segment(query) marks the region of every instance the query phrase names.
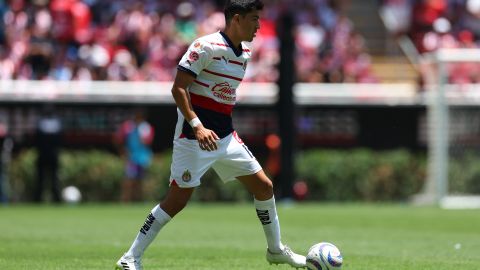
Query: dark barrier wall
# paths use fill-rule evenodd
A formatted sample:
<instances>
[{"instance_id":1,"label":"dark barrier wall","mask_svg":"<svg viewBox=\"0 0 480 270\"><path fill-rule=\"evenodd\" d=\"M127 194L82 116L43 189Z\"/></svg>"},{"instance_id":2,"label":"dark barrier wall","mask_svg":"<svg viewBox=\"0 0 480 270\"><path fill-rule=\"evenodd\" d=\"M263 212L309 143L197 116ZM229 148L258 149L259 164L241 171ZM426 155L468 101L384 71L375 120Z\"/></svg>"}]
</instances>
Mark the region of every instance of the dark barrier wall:
<instances>
[{"instance_id":1,"label":"dark barrier wall","mask_svg":"<svg viewBox=\"0 0 480 270\"><path fill-rule=\"evenodd\" d=\"M421 119L425 118L426 108L418 106L401 106L397 107L383 106L311 106L297 108L295 119L297 140L296 144L298 148L322 147L341 148L366 147L379 150L403 147L413 150L421 149L425 147L419 139ZM239 133L256 144L261 143L264 136L277 130L275 112L266 108L259 108L239 107L236 113L237 117L236 122L247 121L254 122L249 125L252 129L240 129Z\"/></svg>"},{"instance_id":2,"label":"dark barrier wall","mask_svg":"<svg viewBox=\"0 0 480 270\"><path fill-rule=\"evenodd\" d=\"M426 132L422 121L425 117L426 109L422 106L307 106L297 107L295 116L296 134L296 145L298 149L317 147L343 148L364 147L375 149L389 149L402 147L414 150L424 149L426 143L419 138ZM133 114L136 107L129 104L64 104L55 105L56 111L61 118L64 128L64 146L71 148L96 148L113 149L112 136L119 124ZM238 105L234 112L234 124L241 137L249 144L252 149L263 149L266 134L278 133L277 115L274 106L252 106ZM20 103L18 104L1 104L0 109L0 121L6 122L9 128L9 133L15 141L16 149L31 146L36 122L42 109L42 103ZM177 118L175 105L144 105L148 119L156 130L153 148L156 152L171 148L174 129Z\"/></svg>"}]
</instances>

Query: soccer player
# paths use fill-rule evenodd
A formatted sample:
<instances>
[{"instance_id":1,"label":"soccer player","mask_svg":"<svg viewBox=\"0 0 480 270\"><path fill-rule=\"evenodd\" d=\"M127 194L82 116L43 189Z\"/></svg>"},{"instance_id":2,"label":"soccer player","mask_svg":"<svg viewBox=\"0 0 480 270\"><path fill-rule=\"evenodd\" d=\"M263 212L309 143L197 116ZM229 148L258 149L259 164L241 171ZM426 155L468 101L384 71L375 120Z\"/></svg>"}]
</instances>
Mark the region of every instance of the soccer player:
<instances>
[{"instance_id":1,"label":"soccer player","mask_svg":"<svg viewBox=\"0 0 480 270\"><path fill-rule=\"evenodd\" d=\"M172 89L172 93L178 108L178 120L175 132L169 191L163 201L152 209L130 248L117 262L117 270L135 270L142 269L141 258L146 248L154 239L163 226L185 207L195 188L200 185L200 178L211 166L224 182L238 179L254 197L254 205L265 234L267 242L266 260L272 264L288 264L297 268L305 268L306 258L293 252L281 242L280 229L271 180L267 177L262 168L232 127L232 111L236 98L236 90L242 80L248 63L251 57L251 52L242 41L252 41L259 27L259 13L263 6L261 0L229 0L225 7L226 27L224 31L201 37L193 42L180 61L177 74Z\"/></svg>"}]
</instances>

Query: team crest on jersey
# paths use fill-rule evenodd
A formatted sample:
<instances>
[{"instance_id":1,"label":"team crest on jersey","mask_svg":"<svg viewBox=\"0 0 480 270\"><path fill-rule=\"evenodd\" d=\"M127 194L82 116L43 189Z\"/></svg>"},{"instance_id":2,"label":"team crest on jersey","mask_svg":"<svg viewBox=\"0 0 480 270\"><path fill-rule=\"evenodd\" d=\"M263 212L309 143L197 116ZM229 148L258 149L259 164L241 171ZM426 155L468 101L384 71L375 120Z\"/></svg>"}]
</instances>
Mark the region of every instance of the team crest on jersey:
<instances>
[{"instance_id":1,"label":"team crest on jersey","mask_svg":"<svg viewBox=\"0 0 480 270\"><path fill-rule=\"evenodd\" d=\"M182 176L182 180L185 182L189 182L191 179L191 174L188 169L186 170L185 170Z\"/></svg>"}]
</instances>

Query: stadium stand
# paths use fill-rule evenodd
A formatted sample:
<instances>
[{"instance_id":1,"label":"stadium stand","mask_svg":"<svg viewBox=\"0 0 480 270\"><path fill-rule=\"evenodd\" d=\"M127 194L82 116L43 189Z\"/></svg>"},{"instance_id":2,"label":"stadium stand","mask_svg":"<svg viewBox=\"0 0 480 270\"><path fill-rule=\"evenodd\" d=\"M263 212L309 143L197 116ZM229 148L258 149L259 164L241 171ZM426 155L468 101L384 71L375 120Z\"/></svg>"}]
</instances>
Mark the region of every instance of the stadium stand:
<instances>
[{"instance_id":1,"label":"stadium stand","mask_svg":"<svg viewBox=\"0 0 480 270\"><path fill-rule=\"evenodd\" d=\"M425 67L419 63L419 58L424 54L431 53L441 48L478 48L478 43L480 36L480 1L476 0L421 0L417 1L409 0L383 0L380 12L383 18L386 27L392 35L396 37L403 49L413 64L417 66L421 74L425 74ZM449 72L449 82L461 84L470 83L476 83L480 80L479 75L480 65L473 63L453 63L448 66Z\"/></svg>"},{"instance_id":2,"label":"stadium stand","mask_svg":"<svg viewBox=\"0 0 480 270\"><path fill-rule=\"evenodd\" d=\"M216 31L223 28L224 20L221 10L223 1L183 1L82 0L13 0L0 2L1 29L0 42L0 79L64 80L169 81L173 79L178 61L187 46L198 36ZM282 1L281 5L277 1L267 0L261 29L252 45L256 53L244 80L254 82L273 82L277 80L276 66L279 60L278 43L276 36L276 21L283 10L294 8L297 23L296 34L297 45L296 64L299 82L377 82L378 78L372 72L370 55L367 50L365 38L355 30L351 21L342 10L344 1L334 0L320 0Z\"/></svg>"}]
</instances>

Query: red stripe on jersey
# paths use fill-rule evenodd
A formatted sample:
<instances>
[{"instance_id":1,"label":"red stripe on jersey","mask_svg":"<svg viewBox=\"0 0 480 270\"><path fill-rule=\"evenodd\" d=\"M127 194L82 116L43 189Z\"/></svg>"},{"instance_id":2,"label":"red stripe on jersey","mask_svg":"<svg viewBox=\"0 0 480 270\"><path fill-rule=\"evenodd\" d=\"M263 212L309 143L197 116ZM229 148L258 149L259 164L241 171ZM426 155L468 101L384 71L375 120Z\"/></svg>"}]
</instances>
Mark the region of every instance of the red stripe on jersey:
<instances>
[{"instance_id":1,"label":"red stripe on jersey","mask_svg":"<svg viewBox=\"0 0 480 270\"><path fill-rule=\"evenodd\" d=\"M230 60L229 59L229 63L235 64L238 65L243 66L243 63L238 61Z\"/></svg>"},{"instance_id":2,"label":"red stripe on jersey","mask_svg":"<svg viewBox=\"0 0 480 270\"><path fill-rule=\"evenodd\" d=\"M233 110L234 105L225 104L217 102L214 100L210 98L192 93L190 93L191 104L205 109L228 115L231 115Z\"/></svg>"},{"instance_id":3,"label":"red stripe on jersey","mask_svg":"<svg viewBox=\"0 0 480 270\"><path fill-rule=\"evenodd\" d=\"M250 50L248 49L243 49L243 52L250 52Z\"/></svg>"},{"instance_id":4,"label":"red stripe on jersey","mask_svg":"<svg viewBox=\"0 0 480 270\"><path fill-rule=\"evenodd\" d=\"M194 80L194 82L198 84L207 88L209 88L209 85L205 83L201 82L197 80Z\"/></svg>"},{"instance_id":5,"label":"red stripe on jersey","mask_svg":"<svg viewBox=\"0 0 480 270\"><path fill-rule=\"evenodd\" d=\"M221 60L221 58L219 57L213 57L214 60Z\"/></svg>"},{"instance_id":6,"label":"red stripe on jersey","mask_svg":"<svg viewBox=\"0 0 480 270\"><path fill-rule=\"evenodd\" d=\"M228 47L229 47L229 45L221 43L218 43L210 42L210 44L219 46Z\"/></svg>"},{"instance_id":7,"label":"red stripe on jersey","mask_svg":"<svg viewBox=\"0 0 480 270\"><path fill-rule=\"evenodd\" d=\"M221 73L214 72L206 69L202 70L204 71L211 74L227 78L233 79L238 81L242 81L242 78L240 78L236 77Z\"/></svg>"}]
</instances>

